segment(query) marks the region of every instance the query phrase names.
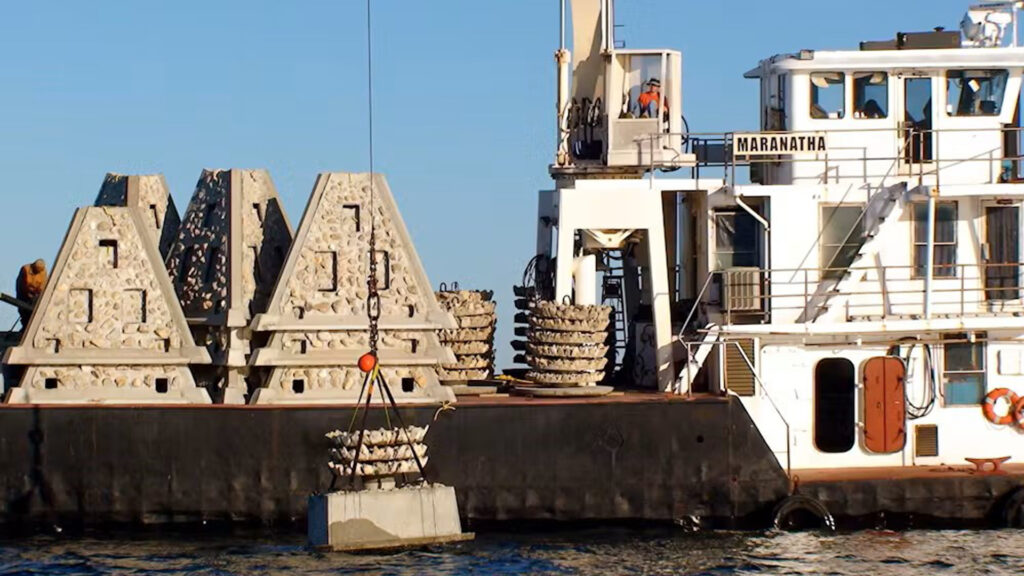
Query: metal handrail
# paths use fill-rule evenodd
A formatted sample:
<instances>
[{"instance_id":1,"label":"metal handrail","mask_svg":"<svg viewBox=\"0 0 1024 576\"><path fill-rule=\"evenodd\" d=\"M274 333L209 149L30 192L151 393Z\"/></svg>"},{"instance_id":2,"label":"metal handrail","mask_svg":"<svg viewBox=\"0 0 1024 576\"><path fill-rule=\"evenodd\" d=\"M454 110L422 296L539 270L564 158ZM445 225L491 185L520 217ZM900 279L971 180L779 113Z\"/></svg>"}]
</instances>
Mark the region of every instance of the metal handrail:
<instances>
[{"instance_id":1,"label":"metal handrail","mask_svg":"<svg viewBox=\"0 0 1024 576\"><path fill-rule=\"evenodd\" d=\"M714 272L709 274L705 280L704 284L695 301L682 326L678 335L678 339L682 340L687 327L692 319L696 311L702 302L702 300L706 292L709 287L714 275Z\"/></svg>"},{"instance_id":2,"label":"metal handrail","mask_svg":"<svg viewBox=\"0 0 1024 576\"><path fill-rule=\"evenodd\" d=\"M758 164L788 164L822 162L828 167L829 163L844 162L877 162L890 161L908 166L916 170L910 174L920 180L927 176L939 176L941 165L976 163L1001 164L1008 161L1024 164L1024 150L1012 156L1002 154L1001 147L991 150L985 155L962 158L939 157L939 142L941 134L968 133L1017 133L1018 137L1024 131L1024 127L1012 126L997 128L963 128L921 129L903 126L879 128L846 128L825 130L829 134L852 134L893 133L898 145L893 155L870 156L866 155L855 157L838 157L827 152L810 157L794 156L784 153L774 155L738 157L734 154L730 154L720 162L698 162L697 167L725 168L723 179L735 184L735 171L737 167L746 167ZM727 149L731 146L736 132L688 132L663 132L638 135L633 139L638 145L647 142L653 154L655 141L668 137L680 137L692 153L694 144L699 142L720 143ZM916 136L922 138L928 135L933 136L932 158L922 161L906 161ZM814 130L801 131L759 131L743 132L769 135L806 134ZM1013 181L1024 181L1021 174L1013 174ZM849 147L832 150L853 150ZM654 169L652 157L649 168ZM997 156L991 152L1001 152Z\"/></svg>"},{"instance_id":3,"label":"metal handrail","mask_svg":"<svg viewBox=\"0 0 1024 576\"><path fill-rule=\"evenodd\" d=\"M786 432L786 466L787 476L789 476L791 471L791 430L790 425L770 394L767 387L760 378L752 363L738 342L730 341L725 344L731 344L735 346L740 353L749 370L754 377L764 398L767 398L770 404L784 424Z\"/></svg>"},{"instance_id":4,"label":"metal handrail","mask_svg":"<svg viewBox=\"0 0 1024 576\"><path fill-rule=\"evenodd\" d=\"M762 397L766 398L771 406L782 422L785 428L786 436L786 470L788 475L791 470L791 427L788 421L772 397L767 387L759 375L752 362L737 341L716 341L707 343L713 346L735 346L739 352L744 362L757 383ZM729 392L728 388L723 379L724 391ZM688 349L690 343L684 343Z\"/></svg>"},{"instance_id":5,"label":"metal handrail","mask_svg":"<svg viewBox=\"0 0 1024 576\"><path fill-rule=\"evenodd\" d=\"M895 307L913 306L923 310L923 301L907 302L893 302L891 297L911 294L923 296L921 288L913 286L891 286L895 284L924 282L924 278L912 275L921 266L911 265L859 266L843 267L758 269L759 285L769 288L756 297L762 304L760 311L747 311L753 314L801 310L809 321L815 317L814 313L827 307L834 298L839 296L856 297L885 296L889 302L846 303L848 320L850 309L881 307L885 310ZM933 295L959 294L957 301L936 302L937 307L957 305L960 315L968 313L967 305L1024 300L1024 282L1017 280L1002 286L989 286L985 284L987 270L1002 268L1024 270L1024 263L982 263L973 264L958 264L947 266L936 266L937 270L954 270L952 276L935 276L931 290ZM843 279L827 276L829 272L875 274L873 279L860 280L860 285L876 281L881 287L876 290L858 290L826 295L815 307L812 299L823 281L840 283ZM771 287L801 286L803 291L789 293L770 292ZM1018 292L1017 298L991 298L986 295ZM714 275L724 275L725 269L710 272L704 286L709 286ZM702 291L691 312L698 306L710 303L703 301L705 290ZM912 273L895 277L888 273L902 270ZM795 278L802 275L801 279L774 281L775 276ZM797 303L789 305L779 303L796 299Z\"/></svg>"}]
</instances>

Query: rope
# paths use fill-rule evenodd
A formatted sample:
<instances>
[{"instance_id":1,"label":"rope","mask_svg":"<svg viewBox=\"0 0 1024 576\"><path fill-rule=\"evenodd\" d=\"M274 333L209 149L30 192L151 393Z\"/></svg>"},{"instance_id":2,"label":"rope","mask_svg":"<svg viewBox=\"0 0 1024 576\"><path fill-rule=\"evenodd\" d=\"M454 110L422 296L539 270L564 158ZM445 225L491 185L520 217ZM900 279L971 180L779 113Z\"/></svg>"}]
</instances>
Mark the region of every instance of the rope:
<instances>
[{"instance_id":1,"label":"rope","mask_svg":"<svg viewBox=\"0 0 1024 576\"><path fill-rule=\"evenodd\" d=\"M450 401L445 401L435 412L432 421L436 422L441 413L447 411L455 411L456 409Z\"/></svg>"}]
</instances>

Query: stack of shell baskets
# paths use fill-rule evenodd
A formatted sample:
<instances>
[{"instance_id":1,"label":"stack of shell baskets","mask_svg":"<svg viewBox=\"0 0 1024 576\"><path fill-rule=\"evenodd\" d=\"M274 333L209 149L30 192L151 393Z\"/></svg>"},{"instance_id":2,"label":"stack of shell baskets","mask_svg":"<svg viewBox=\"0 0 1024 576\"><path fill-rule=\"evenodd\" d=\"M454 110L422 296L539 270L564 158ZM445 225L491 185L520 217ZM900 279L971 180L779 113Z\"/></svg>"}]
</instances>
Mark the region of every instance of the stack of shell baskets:
<instances>
[{"instance_id":1,"label":"stack of shell baskets","mask_svg":"<svg viewBox=\"0 0 1024 576\"><path fill-rule=\"evenodd\" d=\"M605 378L608 348L607 343L611 310L610 306L557 304L552 302L536 302L529 313L529 328L526 347L526 359L531 369L525 378L540 386L558 388L595 386Z\"/></svg>"},{"instance_id":2,"label":"stack of shell baskets","mask_svg":"<svg viewBox=\"0 0 1024 576\"><path fill-rule=\"evenodd\" d=\"M443 365L439 371L439 380L444 384L459 384L480 380L488 380L493 376L494 338L496 319L496 304L493 300L493 291L454 290L450 291L443 290L436 293L437 298L442 307L456 318L459 328L441 331L440 336L443 345L451 349L457 360L455 364Z\"/></svg>"},{"instance_id":3,"label":"stack of shell baskets","mask_svg":"<svg viewBox=\"0 0 1024 576\"><path fill-rule=\"evenodd\" d=\"M338 477L346 477L352 475L354 466L356 477L382 477L406 474L419 474L419 468L416 459L424 466L427 461L427 447L423 442L429 426L425 427L410 426L405 428L367 430L363 432L360 445L360 431L345 432L336 430L325 435L331 442L329 467Z\"/></svg>"}]
</instances>

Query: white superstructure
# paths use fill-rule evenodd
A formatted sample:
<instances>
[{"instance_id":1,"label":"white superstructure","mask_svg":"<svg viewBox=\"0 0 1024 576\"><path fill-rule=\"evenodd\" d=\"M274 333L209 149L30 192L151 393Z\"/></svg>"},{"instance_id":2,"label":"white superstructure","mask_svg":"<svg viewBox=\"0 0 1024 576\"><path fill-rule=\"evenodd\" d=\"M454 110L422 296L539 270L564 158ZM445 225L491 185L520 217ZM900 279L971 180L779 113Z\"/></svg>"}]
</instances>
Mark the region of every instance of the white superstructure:
<instances>
[{"instance_id":1,"label":"white superstructure","mask_svg":"<svg viewBox=\"0 0 1024 576\"><path fill-rule=\"evenodd\" d=\"M965 457L1024 457L1024 427L991 423L981 411L986 394L1001 387L1024 396L1024 287L1022 281L1020 110L1024 49L1016 46L1018 2L996 2L970 8L959 30L901 34L891 41L861 43L860 50L788 53L767 59L745 75L760 82L761 127L756 133L690 134L681 115L681 54L670 50L616 50L611 0L570 0L577 54L559 49L558 148L551 170L557 189L540 193L537 254L555 259L549 297L583 303L612 300L621 317L619 360L625 380L679 394L720 393L738 394L784 466L803 468L962 464ZM650 107L652 78L660 86Z\"/></svg>"}]
</instances>

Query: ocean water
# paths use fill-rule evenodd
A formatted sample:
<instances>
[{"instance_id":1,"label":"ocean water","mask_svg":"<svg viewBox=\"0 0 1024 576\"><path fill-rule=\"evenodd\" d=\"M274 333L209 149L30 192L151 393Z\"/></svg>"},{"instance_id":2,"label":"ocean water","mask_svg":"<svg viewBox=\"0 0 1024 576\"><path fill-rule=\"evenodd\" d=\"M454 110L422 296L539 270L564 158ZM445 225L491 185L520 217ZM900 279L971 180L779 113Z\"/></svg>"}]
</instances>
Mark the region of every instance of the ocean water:
<instances>
[{"instance_id":1,"label":"ocean water","mask_svg":"<svg viewBox=\"0 0 1024 576\"><path fill-rule=\"evenodd\" d=\"M307 550L300 535L280 538L128 536L108 537L42 537L0 541L0 575L104 575L108 574L215 575L285 574L294 575L362 574L389 575L473 574L606 575L646 574L683 575L787 574L828 575L923 575L1024 574L1024 531L923 531L891 532L869 531L836 534L711 532L690 534L665 529L649 530L611 529L550 533L492 533L479 535L476 541L432 550L379 555L324 554Z\"/></svg>"}]
</instances>

